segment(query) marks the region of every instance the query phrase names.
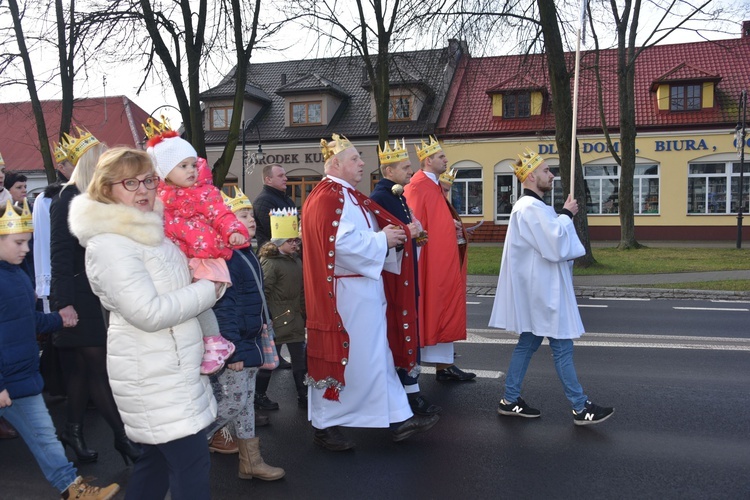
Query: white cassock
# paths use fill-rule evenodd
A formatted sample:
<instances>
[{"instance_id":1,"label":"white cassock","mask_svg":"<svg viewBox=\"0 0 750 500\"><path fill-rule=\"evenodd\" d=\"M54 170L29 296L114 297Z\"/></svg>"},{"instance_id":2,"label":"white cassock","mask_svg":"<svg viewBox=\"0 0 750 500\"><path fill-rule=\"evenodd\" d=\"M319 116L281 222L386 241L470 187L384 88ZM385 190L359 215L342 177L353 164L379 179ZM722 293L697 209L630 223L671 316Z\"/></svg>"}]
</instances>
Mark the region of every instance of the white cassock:
<instances>
[{"instance_id":1,"label":"white cassock","mask_svg":"<svg viewBox=\"0 0 750 500\"><path fill-rule=\"evenodd\" d=\"M376 221L369 212L363 213L356 200L344 189L344 204L336 235L335 256L336 295L338 312L350 337L349 358L345 370L345 386L339 395L340 401L331 401L323 398L324 389L309 388L309 404L308 417L315 428L322 429L333 426L360 427L388 427L391 423L405 421L413 415L404 389L398 377L387 338L386 301L381 274L383 270L400 273L400 252L388 251L386 235L380 231ZM343 180L327 176L346 187L353 187Z\"/></svg>"},{"instance_id":2,"label":"white cassock","mask_svg":"<svg viewBox=\"0 0 750 500\"><path fill-rule=\"evenodd\" d=\"M504 245L501 266L495 299L489 325L518 333L530 332L538 336L566 339L578 338L584 333L573 286L572 269L573 259L585 255L585 250L577 235L572 220L566 215L557 215L553 208L533 196L525 195L514 204Z\"/></svg>"}]
</instances>

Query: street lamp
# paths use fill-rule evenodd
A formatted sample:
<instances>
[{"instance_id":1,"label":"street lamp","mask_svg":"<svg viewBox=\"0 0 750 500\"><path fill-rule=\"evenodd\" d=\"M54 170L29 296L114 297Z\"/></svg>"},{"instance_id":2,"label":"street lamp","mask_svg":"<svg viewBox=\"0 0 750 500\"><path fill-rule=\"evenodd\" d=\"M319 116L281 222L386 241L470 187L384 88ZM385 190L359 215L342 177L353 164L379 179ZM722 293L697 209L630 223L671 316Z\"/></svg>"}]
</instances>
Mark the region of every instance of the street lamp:
<instances>
[{"instance_id":1,"label":"street lamp","mask_svg":"<svg viewBox=\"0 0 750 500\"><path fill-rule=\"evenodd\" d=\"M245 179L247 175L251 175L254 170L256 164L260 162L264 159L264 155L261 144L261 139L259 129L254 120L247 122L243 119L242 126L242 191L245 192ZM257 151L246 151L246 133L248 128L254 128L258 136L258 146Z\"/></svg>"},{"instance_id":2,"label":"street lamp","mask_svg":"<svg viewBox=\"0 0 750 500\"><path fill-rule=\"evenodd\" d=\"M735 142L740 160L740 173L738 190L739 192L739 198L737 220L737 235L736 248L740 250L742 241L742 230L744 194L744 158L746 139L746 119L747 97L747 90L742 90L740 97L738 111L738 124L735 131Z\"/></svg>"}]
</instances>

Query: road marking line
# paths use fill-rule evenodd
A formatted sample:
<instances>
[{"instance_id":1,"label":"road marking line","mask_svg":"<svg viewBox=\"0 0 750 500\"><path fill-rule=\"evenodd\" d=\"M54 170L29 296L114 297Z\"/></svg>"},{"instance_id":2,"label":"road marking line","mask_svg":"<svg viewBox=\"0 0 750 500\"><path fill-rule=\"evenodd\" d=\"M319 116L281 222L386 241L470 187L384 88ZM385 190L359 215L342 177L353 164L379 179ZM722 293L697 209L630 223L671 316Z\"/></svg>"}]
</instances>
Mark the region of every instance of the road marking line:
<instances>
[{"instance_id":1,"label":"road marking line","mask_svg":"<svg viewBox=\"0 0 750 500\"><path fill-rule=\"evenodd\" d=\"M731 303L746 304L750 304L750 301L740 300L721 300L715 299L710 301L710 302L715 303Z\"/></svg>"},{"instance_id":2,"label":"road marking line","mask_svg":"<svg viewBox=\"0 0 750 500\"><path fill-rule=\"evenodd\" d=\"M466 304L469 305L480 305L483 303L481 302L473 302L467 301Z\"/></svg>"},{"instance_id":3,"label":"road marking line","mask_svg":"<svg viewBox=\"0 0 750 500\"><path fill-rule=\"evenodd\" d=\"M695 310L702 311L737 312L746 312L750 311L750 309L746 308L718 308L696 307L673 307L673 309L678 310Z\"/></svg>"},{"instance_id":4,"label":"road marking line","mask_svg":"<svg viewBox=\"0 0 750 500\"><path fill-rule=\"evenodd\" d=\"M720 342L745 343L750 344L750 338L720 337L694 336L661 335L647 334L614 333L585 332L584 338L596 337L597 338L603 338L654 339L684 341L696 341L709 342L713 341ZM483 338L489 341L494 340L479 336L485 334L503 334L512 335L517 338L516 334L506 330L490 328L485 329L467 329L467 333L470 339L474 339L473 342L481 343Z\"/></svg>"},{"instance_id":5,"label":"road marking line","mask_svg":"<svg viewBox=\"0 0 750 500\"><path fill-rule=\"evenodd\" d=\"M476 295L476 297L483 298L493 298L496 296L494 295Z\"/></svg>"},{"instance_id":6,"label":"road marking line","mask_svg":"<svg viewBox=\"0 0 750 500\"><path fill-rule=\"evenodd\" d=\"M652 299L648 298L637 298L631 297L633 298L625 297L589 297L590 300L596 300L619 301L649 301Z\"/></svg>"},{"instance_id":7,"label":"road marking line","mask_svg":"<svg viewBox=\"0 0 750 500\"><path fill-rule=\"evenodd\" d=\"M479 378L498 379L504 375L504 372L500 371L490 370L478 370L465 367L461 369L475 373L478 379ZM435 374L436 370L434 366L422 366L419 374Z\"/></svg>"},{"instance_id":8,"label":"road marking line","mask_svg":"<svg viewBox=\"0 0 750 500\"><path fill-rule=\"evenodd\" d=\"M606 308L610 307L608 305L588 304L578 304L578 307L581 308Z\"/></svg>"}]
</instances>

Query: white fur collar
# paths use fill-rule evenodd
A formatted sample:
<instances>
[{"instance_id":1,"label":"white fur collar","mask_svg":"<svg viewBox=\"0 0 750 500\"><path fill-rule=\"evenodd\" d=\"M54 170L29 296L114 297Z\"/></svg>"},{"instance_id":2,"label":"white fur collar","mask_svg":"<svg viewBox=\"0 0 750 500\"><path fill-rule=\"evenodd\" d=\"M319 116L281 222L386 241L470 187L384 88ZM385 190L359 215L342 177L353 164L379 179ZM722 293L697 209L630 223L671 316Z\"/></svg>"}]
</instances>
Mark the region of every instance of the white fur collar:
<instances>
[{"instance_id":1,"label":"white fur collar","mask_svg":"<svg viewBox=\"0 0 750 500\"><path fill-rule=\"evenodd\" d=\"M78 238L81 245L86 247L89 240L95 236L106 233L112 233L125 236L139 243L151 246L159 246L164 239L163 218L163 206L157 198L153 212L144 213L135 208L120 204L108 204L95 201L88 194L84 193L75 197L71 202L68 222L72 234Z\"/></svg>"}]
</instances>

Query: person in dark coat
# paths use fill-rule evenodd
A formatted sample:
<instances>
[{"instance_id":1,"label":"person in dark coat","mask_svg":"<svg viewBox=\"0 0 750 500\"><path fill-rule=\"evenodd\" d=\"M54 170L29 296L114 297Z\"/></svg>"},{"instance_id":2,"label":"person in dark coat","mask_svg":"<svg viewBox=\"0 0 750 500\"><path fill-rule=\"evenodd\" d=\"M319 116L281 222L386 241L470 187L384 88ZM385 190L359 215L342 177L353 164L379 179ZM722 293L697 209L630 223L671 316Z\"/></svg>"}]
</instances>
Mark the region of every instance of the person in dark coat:
<instances>
[{"instance_id":1,"label":"person in dark coat","mask_svg":"<svg viewBox=\"0 0 750 500\"><path fill-rule=\"evenodd\" d=\"M273 224L273 238L260 249L259 254L264 277L264 290L273 324L277 349L286 344L291 356L292 372L298 398L298 407L307 408L307 388L304 383L307 370L305 328L306 313L305 309L302 264L299 255L299 240L296 228L289 234L278 237L275 223ZM282 218L292 217L296 220L296 213ZM271 216L272 220L278 220L276 216Z\"/></svg>"},{"instance_id":2,"label":"person in dark coat","mask_svg":"<svg viewBox=\"0 0 750 500\"><path fill-rule=\"evenodd\" d=\"M270 211L275 209L292 208L296 208L295 202L290 197L286 195L287 177L284 168L278 164L271 164L265 166L263 170L263 179L264 185L261 192L256 198L253 203L255 218L257 226L256 237L258 249L262 248L264 244L271 239Z\"/></svg>"},{"instance_id":3,"label":"person in dark coat","mask_svg":"<svg viewBox=\"0 0 750 500\"><path fill-rule=\"evenodd\" d=\"M76 313L80 322L73 328L65 328L53 334L53 343L59 350L61 364L66 384L67 401L66 426L60 436L63 443L73 449L80 462L97 461L98 453L86 446L83 434L84 415L90 398L115 434L114 446L126 462L136 460L140 455L140 449L127 438L122 420L116 406L109 383L106 366L106 345L107 327L104 310L98 297L92 291L85 269L85 250L69 230L68 215L70 203L79 194L86 191L93 175L98 159L107 147L97 142L84 151L79 158L70 158L75 167L70 180L53 200L50 207L50 254L51 266L50 305L52 309Z\"/></svg>"},{"instance_id":4,"label":"person in dark coat","mask_svg":"<svg viewBox=\"0 0 750 500\"><path fill-rule=\"evenodd\" d=\"M379 148L380 169L382 177L371 193L370 198L390 213L409 226L413 235L412 246L412 255L415 265L415 282L418 283L417 268L418 244L425 244L427 235L421 232L421 226L414 217L403 194L403 187L409 183L413 172L405 145L396 139L394 149L387 145L384 151ZM432 404L421 394L418 382L418 373L408 373L403 369L398 369L399 377L406 391L411 409L415 414L427 416L440 413L442 409L439 405Z\"/></svg>"},{"instance_id":5,"label":"person in dark coat","mask_svg":"<svg viewBox=\"0 0 750 500\"><path fill-rule=\"evenodd\" d=\"M213 435L209 447L211 451L228 454L239 451L239 477L243 479L256 478L269 481L281 479L285 474L284 469L267 465L261 456L259 439L255 434L254 390L259 366L263 363L261 348L261 335L265 327L263 311L263 281L260 263L250 247L233 250L233 255L227 262L232 284L213 308L223 336L235 345L235 351L226 362L226 368L217 375L211 377L214 394L218 404L218 416L214 425L209 427L209 434L226 423L231 423L237 437L236 441L227 427L223 427ZM244 194L240 193L232 199L225 197L225 202L247 229L251 240L256 230L252 204Z\"/></svg>"}]
</instances>

